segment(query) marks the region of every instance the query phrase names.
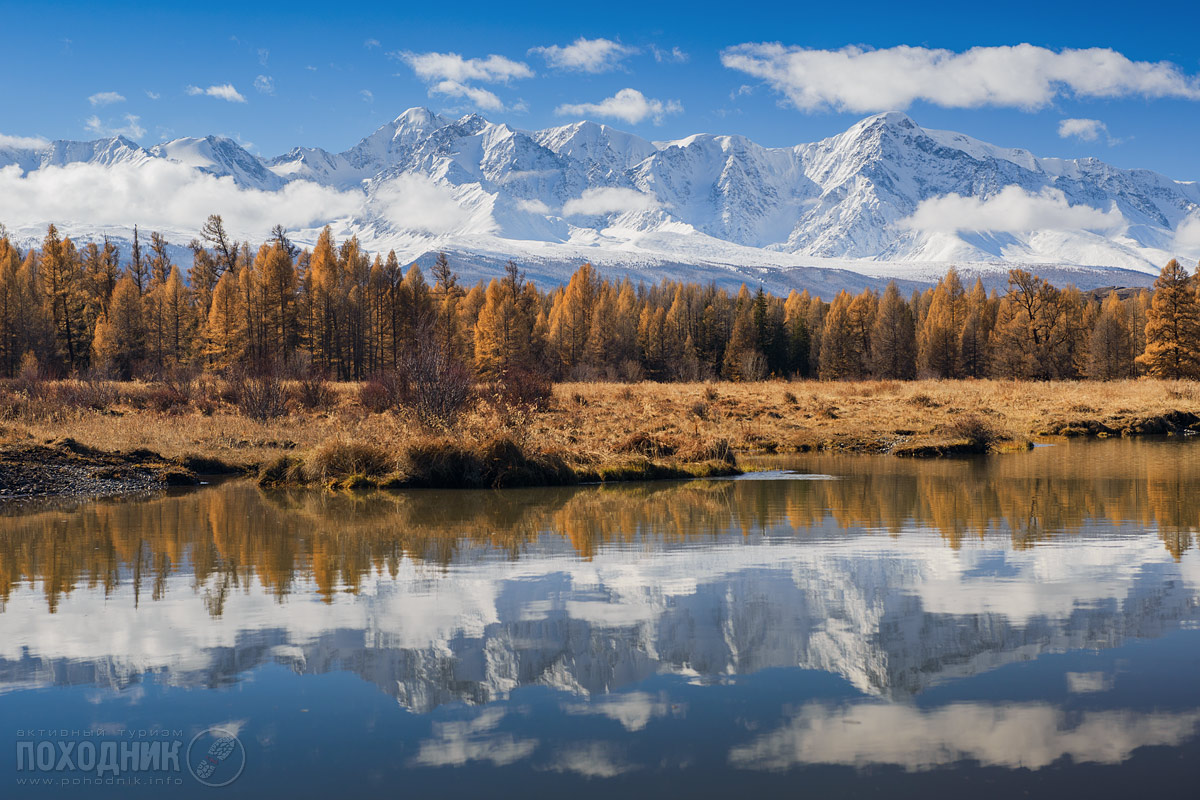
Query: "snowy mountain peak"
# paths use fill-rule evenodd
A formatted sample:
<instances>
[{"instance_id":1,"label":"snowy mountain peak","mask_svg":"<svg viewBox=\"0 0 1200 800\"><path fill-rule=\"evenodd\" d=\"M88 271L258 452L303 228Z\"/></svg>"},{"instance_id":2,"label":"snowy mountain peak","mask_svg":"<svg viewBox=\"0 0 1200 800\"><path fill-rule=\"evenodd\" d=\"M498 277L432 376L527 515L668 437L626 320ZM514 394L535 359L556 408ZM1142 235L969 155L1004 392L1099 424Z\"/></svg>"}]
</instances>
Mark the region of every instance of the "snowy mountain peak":
<instances>
[{"instance_id":1,"label":"snowy mountain peak","mask_svg":"<svg viewBox=\"0 0 1200 800\"><path fill-rule=\"evenodd\" d=\"M330 221L375 249L395 248L402 258L415 258L438 248L473 254L483 263L502 264L510 256L544 261L547 275L569 270L584 260L633 270L668 264L682 278L687 271L836 268L877 275L937 275L953 262L1001 272L1011 264L1066 269L1124 269L1153 274L1169 257L1200 258L1200 187L1143 170L1120 170L1094 158L1072 160L1035 157L1029 150L996 146L960 133L923 128L902 111L872 115L828 139L789 147L764 147L743 136L702 134L656 143L597 122L585 121L529 132L472 113L453 120L414 106L341 153L305 146L265 161L223 137L177 139L146 149L120 137L89 142L53 142L42 150L0 149L0 168L14 163L25 171L82 162L111 168L163 159L258 190L275 191L301 180L336 193L338 214L358 203L358 211L335 219L311 219L296 232L298 242Z\"/></svg>"}]
</instances>

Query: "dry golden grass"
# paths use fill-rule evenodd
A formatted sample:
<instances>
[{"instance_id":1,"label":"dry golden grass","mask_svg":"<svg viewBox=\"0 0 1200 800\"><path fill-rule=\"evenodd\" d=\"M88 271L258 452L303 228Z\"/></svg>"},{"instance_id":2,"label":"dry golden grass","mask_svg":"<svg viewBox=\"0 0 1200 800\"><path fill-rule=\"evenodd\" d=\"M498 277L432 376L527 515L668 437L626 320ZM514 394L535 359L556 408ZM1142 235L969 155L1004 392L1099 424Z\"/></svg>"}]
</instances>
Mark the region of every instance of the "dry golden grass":
<instances>
[{"instance_id":1,"label":"dry golden grass","mask_svg":"<svg viewBox=\"0 0 1200 800\"><path fill-rule=\"evenodd\" d=\"M266 464L282 455L313 456L328 442L363 442L398 453L417 442L436 440L471 447L504 437L529 452L553 455L577 470L595 472L639 458L664 458L684 463L723 459L726 452L784 452L833 449L886 452L927 445L944 445L960 438L963 418L975 415L1001 437L1017 442L1045 433L1158 432L1164 414L1200 412L1200 384L1156 381L1034 383L974 381L765 382L745 384L570 383L557 385L547 408L535 411L505 409L481 401L449 431L431 431L401 413L371 413L359 405L356 384L331 385L332 403L327 410L308 410L293 400L289 414L269 421L249 420L212 388L164 411L149 400L163 389L149 384L120 384L99 394L117 398L103 408L28 400L11 386L0 403L0 434L6 442L48 441L66 435L88 446L115 452L146 448L170 458L198 455L245 467Z\"/></svg>"}]
</instances>

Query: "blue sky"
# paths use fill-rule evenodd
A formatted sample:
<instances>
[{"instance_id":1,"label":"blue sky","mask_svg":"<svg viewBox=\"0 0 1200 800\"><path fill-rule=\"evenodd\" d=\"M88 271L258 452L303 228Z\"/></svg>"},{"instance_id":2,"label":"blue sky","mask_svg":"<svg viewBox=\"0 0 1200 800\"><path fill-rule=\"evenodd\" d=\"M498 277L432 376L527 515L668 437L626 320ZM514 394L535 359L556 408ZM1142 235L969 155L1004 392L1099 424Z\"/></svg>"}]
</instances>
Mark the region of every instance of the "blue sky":
<instances>
[{"instance_id":1,"label":"blue sky","mask_svg":"<svg viewBox=\"0 0 1200 800\"><path fill-rule=\"evenodd\" d=\"M766 145L789 145L835 134L871 111L903 108L925 127L946 128L1049 156L1094 156L1124 167L1148 167L1179 179L1200 180L1200 14L1194 2L1122 3L1043 2L1002 4L800 3L767 4L557 3L242 3L172 4L148 10L143 3L2 3L0 13L8 33L0 53L0 135L84 140L120 130L146 145L185 135L224 134L269 157L301 144L342 151L408 107L422 105L455 115L474 111L524 129L550 126L585 116L658 140L704 131L743 134ZM1080 56L1069 51L1100 47L1113 52ZM973 51L1028 43L1031 49Z\"/></svg>"}]
</instances>

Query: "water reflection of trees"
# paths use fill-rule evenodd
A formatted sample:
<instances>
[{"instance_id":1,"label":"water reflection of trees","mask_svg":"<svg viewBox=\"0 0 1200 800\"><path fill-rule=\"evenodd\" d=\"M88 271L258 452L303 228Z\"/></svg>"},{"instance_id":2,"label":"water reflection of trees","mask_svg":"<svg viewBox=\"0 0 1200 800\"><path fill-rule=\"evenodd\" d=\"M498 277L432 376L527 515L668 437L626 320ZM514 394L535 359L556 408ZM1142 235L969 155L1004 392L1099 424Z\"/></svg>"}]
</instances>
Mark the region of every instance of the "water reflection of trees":
<instances>
[{"instance_id":1,"label":"water reflection of trees","mask_svg":"<svg viewBox=\"0 0 1200 800\"><path fill-rule=\"evenodd\" d=\"M51 608L75 586L101 587L108 593L124 581L133 585L136 599L161 597L171 573L190 572L212 614L219 614L230 591L247 590L254 577L279 597L291 592L298 578L310 578L326 600L342 590L355 591L371 573L394 575L405 557L440 565L486 551L516 558L539 537L561 537L580 557L591 558L604 544L645 542L650 546L703 542L722 535L829 536L830 528L891 535L916 526L934 529L954 548L972 538L1009 537L1014 548L1027 548L1049 538L1113 525L1153 528L1176 559L1193 544L1200 525L1200 471L1191 447L1126 441L984 460L921 462L877 458L815 457L801 462L804 469L838 475L836 480L725 481L504 492L417 492L352 496L302 492L265 494L245 482L146 501L90 503L71 510L45 510L0 518L0 601L24 582L41 582Z\"/></svg>"}]
</instances>

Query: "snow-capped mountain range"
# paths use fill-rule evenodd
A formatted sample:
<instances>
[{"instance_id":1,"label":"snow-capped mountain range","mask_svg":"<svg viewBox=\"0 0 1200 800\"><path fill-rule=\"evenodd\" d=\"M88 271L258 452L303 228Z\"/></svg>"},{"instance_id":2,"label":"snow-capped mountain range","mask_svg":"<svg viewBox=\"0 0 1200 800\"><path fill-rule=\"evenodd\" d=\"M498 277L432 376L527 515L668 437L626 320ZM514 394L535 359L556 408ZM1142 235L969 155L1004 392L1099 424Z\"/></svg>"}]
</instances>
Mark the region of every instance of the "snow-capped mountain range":
<instances>
[{"instance_id":1,"label":"snow-capped mountain range","mask_svg":"<svg viewBox=\"0 0 1200 800\"><path fill-rule=\"evenodd\" d=\"M21 237L35 240L50 220L77 236L127 236L132 222L165 230L180 245L197 231L205 214L198 211L211 188L211 210L253 226L257 207L267 206L306 243L328 222L339 237L355 234L372 250L394 249L407 261L441 250L455 254L465 277L486 274L511 256L524 264L532 277L560 279L586 259L610 271L731 282L750 279L774 286L848 287L894 277L926 282L952 265L998 277L1012 265L1031 266L1053 279L1089 285L1146 283L1169 257L1200 257L1200 186L1147 171L1118 169L1093 158L1069 160L1036 157L1026 150L997 147L957 133L928 130L898 112L867 117L836 137L792 147L768 148L741 137L703 134L657 143L590 121L530 132L470 115L454 120L414 107L342 153L302 147L274 158L262 159L228 138L179 139L147 148L126 139L0 145L0 189L27 199L0 207L0 217ZM156 200L147 219L118 219L121 191L140 174L162 170L164 163L175 169L173 191L196 202ZM36 181L83 171L98 191L117 195L103 212L36 202ZM103 184L113 173L122 178L115 190Z\"/></svg>"}]
</instances>

